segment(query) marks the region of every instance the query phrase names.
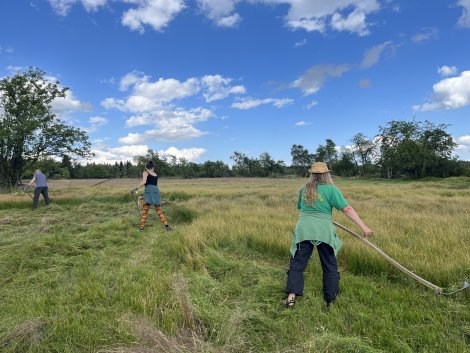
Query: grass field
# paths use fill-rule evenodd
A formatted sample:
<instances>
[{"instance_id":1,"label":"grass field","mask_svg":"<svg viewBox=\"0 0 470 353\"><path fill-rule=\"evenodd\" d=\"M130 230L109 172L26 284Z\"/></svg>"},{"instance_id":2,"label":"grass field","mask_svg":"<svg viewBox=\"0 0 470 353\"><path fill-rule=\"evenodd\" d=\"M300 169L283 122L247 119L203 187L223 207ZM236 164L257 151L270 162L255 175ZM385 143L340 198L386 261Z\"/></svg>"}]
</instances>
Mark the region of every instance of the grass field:
<instances>
[{"instance_id":1,"label":"grass field","mask_svg":"<svg viewBox=\"0 0 470 353\"><path fill-rule=\"evenodd\" d=\"M296 198L304 179L230 179L174 180L162 179L160 183L165 214L175 231L166 233L154 211L150 212L145 233L139 233L137 208L129 191L139 180L114 180L92 187L98 180L76 181L51 181L49 185L52 204L45 208L42 198L38 210L31 211L31 199L22 192L0 194L0 352L120 352L125 353L182 352L336 352L459 353L470 352L470 289L448 297L435 295L432 291L408 278L344 231L338 231L344 245L338 257L341 269L341 295L331 310L326 310L322 299L320 263L315 253L306 272L306 291L294 310L283 309L279 303L282 298L289 258L290 235L297 219ZM402 181L334 179L341 191L375 233L371 241L406 267L433 283L449 290L460 287L470 277L470 178L452 178L442 180ZM355 230L359 230L341 214L336 212L333 219Z\"/></svg>"}]
</instances>

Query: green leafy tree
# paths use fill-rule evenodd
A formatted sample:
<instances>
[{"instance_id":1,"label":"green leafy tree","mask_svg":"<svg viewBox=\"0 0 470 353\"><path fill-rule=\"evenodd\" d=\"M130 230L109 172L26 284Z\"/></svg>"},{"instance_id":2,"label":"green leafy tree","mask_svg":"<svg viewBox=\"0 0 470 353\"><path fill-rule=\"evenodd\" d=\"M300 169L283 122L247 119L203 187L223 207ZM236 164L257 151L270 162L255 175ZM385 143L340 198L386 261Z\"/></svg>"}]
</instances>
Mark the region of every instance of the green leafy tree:
<instances>
[{"instance_id":1,"label":"green leafy tree","mask_svg":"<svg viewBox=\"0 0 470 353\"><path fill-rule=\"evenodd\" d=\"M64 172L64 178L69 178L73 175L72 174L73 167L71 157L65 154L62 157L61 166L63 169L67 171L68 172ZM65 175L68 175L68 177L65 177Z\"/></svg>"},{"instance_id":2,"label":"green leafy tree","mask_svg":"<svg viewBox=\"0 0 470 353\"><path fill-rule=\"evenodd\" d=\"M259 160L259 161L262 171L262 176L267 176L271 175L275 173L275 167L276 163L272 158L268 152L264 152L260 155Z\"/></svg>"},{"instance_id":3,"label":"green leafy tree","mask_svg":"<svg viewBox=\"0 0 470 353\"><path fill-rule=\"evenodd\" d=\"M96 179L111 178L112 176L112 165L109 169L110 165L92 163L84 166L82 170L82 178L92 179Z\"/></svg>"},{"instance_id":4,"label":"green leafy tree","mask_svg":"<svg viewBox=\"0 0 470 353\"><path fill-rule=\"evenodd\" d=\"M51 158L42 158L32 165L24 170L23 175L24 177L29 178L33 176L36 169L40 169L48 178L55 179L61 179L65 178L66 179L70 178L70 171L62 166L62 163L55 160Z\"/></svg>"},{"instance_id":5,"label":"green leafy tree","mask_svg":"<svg viewBox=\"0 0 470 353\"><path fill-rule=\"evenodd\" d=\"M380 152L381 154L380 162L385 172L387 178L390 179L394 177L398 174L401 163L404 162L409 165L411 163L410 159L401 153L407 150L399 147L406 141L411 141L417 138L418 129L418 125L416 122L396 121L390 121L384 126L379 127Z\"/></svg>"},{"instance_id":6,"label":"green leafy tree","mask_svg":"<svg viewBox=\"0 0 470 353\"><path fill-rule=\"evenodd\" d=\"M172 161L172 166L174 174L175 175L188 179L196 177L198 172L198 165L192 162L190 162L185 158L178 158L177 160L175 156L173 163Z\"/></svg>"},{"instance_id":7,"label":"green leafy tree","mask_svg":"<svg viewBox=\"0 0 470 353\"><path fill-rule=\"evenodd\" d=\"M310 154L308 150L301 145L294 144L291 149L292 162L292 166L294 169L296 174L302 176L308 174L308 169L312 163L314 163L316 157L314 154Z\"/></svg>"},{"instance_id":8,"label":"green leafy tree","mask_svg":"<svg viewBox=\"0 0 470 353\"><path fill-rule=\"evenodd\" d=\"M457 145L450 134L445 130L450 126L445 124L435 125L425 120L419 141L422 151L421 175L442 176L447 176L452 172L452 168L448 167L451 165L457 166L455 163L449 163L452 159L452 154ZM446 168L442 168L445 164Z\"/></svg>"},{"instance_id":9,"label":"green leafy tree","mask_svg":"<svg viewBox=\"0 0 470 353\"><path fill-rule=\"evenodd\" d=\"M273 172L274 176L278 176L285 175L287 170L287 168L285 162L281 160L279 160L274 164L273 169L274 167Z\"/></svg>"},{"instance_id":10,"label":"green leafy tree","mask_svg":"<svg viewBox=\"0 0 470 353\"><path fill-rule=\"evenodd\" d=\"M229 157L234 161L232 168L232 169L235 175L242 176L253 176L251 175L250 164L250 158L248 158L245 154L235 151L232 156Z\"/></svg>"},{"instance_id":11,"label":"green leafy tree","mask_svg":"<svg viewBox=\"0 0 470 353\"><path fill-rule=\"evenodd\" d=\"M248 159L249 171L249 176L254 177L259 177L266 176L265 170L263 168L261 164L259 159L254 158L250 158Z\"/></svg>"},{"instance_id":12,"label":"green leafy tree","mask_svg":"<svg viewBox=\"0 0 470 353\"><path fill-rule=\"evenodd\" d=\"M355 160L354 156L354 152L347 149L342 149L340 156L341 157L330 166L332 170L335 175L344 176L352 176L356 175L358 171L358 167Z\"/></svg>"},{"instance_id":13,"label":"green leafy tree","mask_svg":"<svg viewBox=\"0 0 470 353\"><path fill-rule=\"evenodd\" d=\"M381 155L380 162L388 179L403 174L416 178L428 176L438 176L443 177L448 176L451 170L451 166L456 164L450 163L452 153L456 146L450 134L446 132L448 125L442 124L437 126L428 121L423 122L413 121L409 122L405 121L390 121L385 126L380 128L379 134Z\"/></svg>"},{"instance_id":14,"label":"green leafy tree","mask_svg":"<svg viewBox=\"0 0 470 353\"><path fill-rule=\"evenodd\" d=\"M200 165L200 176L203 177L208 177L212 178L219 177L226 177L230 176L230 168L226 164L221 161L207 161Z\"/></svg>"},{"instance_id":15,"label":"green leafy tree","mask_svg":"<svg viewBox=\"0 0 470 353\"><path fill-rule=\"evenodd\" d=\"M53 99L64 97L68 88L61 87L60 83L48 81L45 77L45 72L36 68L31 68L25 72L19 72L12 76L6 77L0 80L0 185L9 187L20 182L24 169L30 167L41 158L52 156L73 155L84 157L91 156L87 133L79 129L68 126L51 112Z\"/></svg>"},{"instance_id":16,"label":"green leafy tree","mask_svg":"<svg viewBox=\"0 0 470 353\"><path fill-rule=\"evenodd\" d=\"M376 144L371 140L361 133L357 133L357 134L353 136L352 140L353 146L353 153L358 159L360 163L361 169L361 174L366 175L368 171L368 167L372 164L372 159L376 148Z\"/></svg>"},{"instance_id":17,"label":"green leafy tree","mask_svg":"<svg viewBox=\"0 0 470 353\"><path fill-rule=\"evenodd\" d=\"M151 160L154 162L155 167L155 171L160 175L164 175L169 176L173 175L173 173L170 164L166 160L159 157L158 152L156 152L149 148L146 155L142 156L138 156L134 157L134 161L138 165L134 167L130 162L126 162L126 176L129 177L136 176L132 174L132 170L138 170L139 177L141 176L146 164Z\"/></svg>"},{"instance_id":18,"label":"green leafy tree","mask_svg":"<svg viewBox=\"0 0 470 353\"><path fill-rule=\"evenodd\" d=\"M336 145L333 140L329 139L326 139L326 141L325 145L319 145L316 151L316 161L319 161L324 162L331 166L334 163L338 160L338 154L336 150Z\"/></svg>"}]
</instances>

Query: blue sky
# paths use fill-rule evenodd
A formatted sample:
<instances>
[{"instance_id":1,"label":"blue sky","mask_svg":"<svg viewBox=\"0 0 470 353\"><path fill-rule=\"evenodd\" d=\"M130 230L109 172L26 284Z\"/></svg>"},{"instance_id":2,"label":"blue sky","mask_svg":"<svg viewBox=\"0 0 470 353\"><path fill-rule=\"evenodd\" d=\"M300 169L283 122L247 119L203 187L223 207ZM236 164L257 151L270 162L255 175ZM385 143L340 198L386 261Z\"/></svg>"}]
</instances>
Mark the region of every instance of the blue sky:
<instances>
[{"instance_id":1,"label":"blue sky","mask_svg":"<svg viewBox=\"0 0 470 353\"><path fill-rule=\"evenodd\" d=\"M70 89L68 96L54 103L54 112L70 124L87 130L97 162L129 160L151 148L163 155L176 155L198 163L207 160L221 160L230 164L230 156L235 150L254 158L266 151L276 160L291 162L290 149L293 144L300 144L312 152L329 137L339 146L351 146L351 137L360 132L371 138L390 120L428 120L437 124L450 124L448 130L458 144L456 152L461 159L470 160L470 0L428 1L358 0L1 0L0 5L0 78L32 66L38 67Z\"/></svg>"}]
</instances>

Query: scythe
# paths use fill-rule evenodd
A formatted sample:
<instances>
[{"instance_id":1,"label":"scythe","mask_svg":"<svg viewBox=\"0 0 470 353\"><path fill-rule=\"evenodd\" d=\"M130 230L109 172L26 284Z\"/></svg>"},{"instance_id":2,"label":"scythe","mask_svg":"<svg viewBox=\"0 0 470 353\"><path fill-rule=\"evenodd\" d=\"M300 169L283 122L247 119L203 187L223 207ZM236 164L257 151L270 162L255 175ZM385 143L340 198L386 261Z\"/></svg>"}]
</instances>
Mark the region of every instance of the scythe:
<instances>
[{"instance_id":1,"label":"scythe","mask_svg":"<svg viewBox=\"0 0 470 353\"><path fill-rule=\"evenodd\" d=\"M469 283L466 281L464 281L463 287L454 291L450 292L444 292L442 288L422 278L411 271L407 269L396 261L386 254L379 248L375 245L370 242L366 239L344 226L334 221L333 222L334 225L344 230L352 235L376 252L388 262L401 271L418 282L435 291L436 295L451 295L463 290L469 287Z\"/></svg>"}]
</instances>

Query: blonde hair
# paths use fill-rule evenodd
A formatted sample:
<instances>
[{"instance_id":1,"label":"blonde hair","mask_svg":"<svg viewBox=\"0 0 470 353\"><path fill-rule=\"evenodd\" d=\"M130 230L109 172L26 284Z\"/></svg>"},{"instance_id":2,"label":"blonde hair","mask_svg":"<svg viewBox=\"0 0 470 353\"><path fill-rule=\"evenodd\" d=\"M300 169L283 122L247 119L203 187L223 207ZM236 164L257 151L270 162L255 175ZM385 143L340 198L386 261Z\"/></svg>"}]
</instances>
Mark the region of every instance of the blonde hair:
<instances>
[{"instance_id":1,"label":"blonde hair","mask_svg":"<svg viewBox=\"0 0 470 353\"><path fill-rule=\"evenodd\" d=\"M325 173L311 173L309 182L305 185L305 193L306 201L307 205L311 206L317 197L318 193L317 192L317 184L325 184L334 185L331 176L330 171Z\"/></svg>"}]
</instances>

